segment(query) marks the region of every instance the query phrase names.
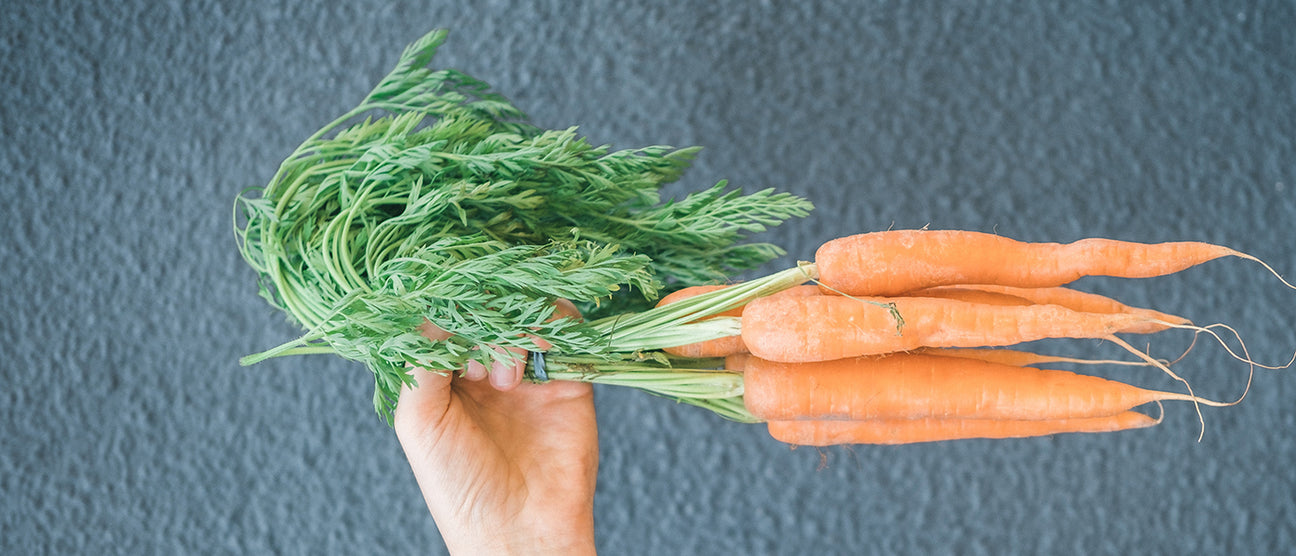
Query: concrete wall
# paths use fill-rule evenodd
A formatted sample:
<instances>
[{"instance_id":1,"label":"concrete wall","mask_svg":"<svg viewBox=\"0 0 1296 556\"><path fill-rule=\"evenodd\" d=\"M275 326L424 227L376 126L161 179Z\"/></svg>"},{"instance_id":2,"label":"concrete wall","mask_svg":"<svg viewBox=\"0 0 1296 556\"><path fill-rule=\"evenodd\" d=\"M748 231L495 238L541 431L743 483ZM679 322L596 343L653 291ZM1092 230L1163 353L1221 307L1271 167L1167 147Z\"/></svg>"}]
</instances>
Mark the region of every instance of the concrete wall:
<instances>
[{"instance_id":1,"label":"concrete wall","mask_svg":"<svg viewBox=\"0 0 1296 556\"><path fill-rule=\"evenodd\" d=\"M454 30L438 61L491 82L546 127L580 126L593 141L625 147L662 143L708 147L675 194L727 180L751 189L775 186L817 203L816 215L764 235L792 253L767 271L811 256L816 245L838 235L897 227L966 228L1044 242L1099 236L1145 241L1199 239L1250 251L1296 277L1292 224L1296 219L1296 10L1291 2L1105 3L707 2L692 8L648 2L334 2L125 2L19 2L0 16L0 536L5 554L422 554L444 550L393 435L371 412L369 374L358 365L317 355L239 368L237 357L283 342L298 332L257 298L252 275L235 250L230 223L232 198L245 186L263 184L298 141L357 102L390 67L403 45L434 26ZM1205 413L1205 440L1191 406L1172 404L1159 428L1113 435L789 451L756 426L736 425L635 391L597 390L602 462L597 500L599 544L605 554L1116 553L1272 553L1293 547L1296 480L1296 376L1260 371L1245 404ZM1257 359L1281 363L1296 346L1293 292L1255 265L1230 259L1157 280L1084 280L1079 286L1193 318L1236 324ZM1242 390L1248 368L1204 341L1179 368L1202 395L1230 399ZM1051 348L1074 355L1120 356L1112 345L1072 341ZM1172 358L1190 342L1187 333L1154 337L1153 354ZM1155 370L1108 371L1146 386L1178 387Z\"/></svg>"}]
</instances>

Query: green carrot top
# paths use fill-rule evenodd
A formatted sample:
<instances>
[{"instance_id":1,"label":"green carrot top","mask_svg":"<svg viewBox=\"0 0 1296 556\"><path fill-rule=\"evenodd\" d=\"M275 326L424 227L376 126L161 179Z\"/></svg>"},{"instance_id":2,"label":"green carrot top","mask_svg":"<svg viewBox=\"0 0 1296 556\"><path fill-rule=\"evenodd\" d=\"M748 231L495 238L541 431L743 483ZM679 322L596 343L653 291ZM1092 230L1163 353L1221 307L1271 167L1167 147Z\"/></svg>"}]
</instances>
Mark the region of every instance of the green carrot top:
<instances>
[{"instance_id":1,"label":"green carrot top","mask_svg":"<svg viewBox=\"0 0 1296 556\"><path fill-rule=\"evenodd\" d=\"M258 274L262 296L308 331L300 338L244 360L245 364L290 353L333 353L365 363L376 378L375 409L389 421L402 385L413 380L406 364L457 370L468 360L510 356L477 347L492 345L537 348L525 334L536 334L551 342L555 353L611 357L617 347L608 341L612 325L595 326L598 317L643 309L664 289L725 280L733 273L757 267L784 252L766 243L741 243L744 234L758 232L812 209L808 201L769 189L745 195L722 182L680 200L662 201L659 188L680 178L698 148L648 147L616 151L589 143L572 128L546 131L529 124L525 114L482 82L455 70L436 70L426 67L448 33L437 29L407 47L395 67L357 106L323 127L291 153L266 187L246 190L236 201L235 230L243 256ZM551 320L555 298L574 300L592 321ZM432 343L417 332L425 319L455 335L451 340Z\"/></svg>"}]
</instances>

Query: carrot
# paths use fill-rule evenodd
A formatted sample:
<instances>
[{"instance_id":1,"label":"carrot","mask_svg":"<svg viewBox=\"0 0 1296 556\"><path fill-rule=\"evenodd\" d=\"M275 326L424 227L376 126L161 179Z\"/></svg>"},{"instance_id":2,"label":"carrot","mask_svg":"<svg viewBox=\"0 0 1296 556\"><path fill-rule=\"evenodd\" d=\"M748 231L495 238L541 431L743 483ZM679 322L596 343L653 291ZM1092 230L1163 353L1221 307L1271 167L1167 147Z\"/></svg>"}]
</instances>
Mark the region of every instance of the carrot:
<instances>
[{"instance_id":1,"label":"carrot","mask_svg":"<svg viewBox=\"0 0 1296 556\"><path fill-rule=\"evenodd\" d=\"M1025 351L1008 349L952 348L922 348L909 353L916 353L952 357L959 357L1014 366L1029 366L1052 363L1097 364L1135 366L1149 366L1146 361L1109 360L1086 359L1047 355Z\"/></svg>"},{"instance_id":2,"label":"carrot","mask_svg":"<svg viewBox=\"0 0 1296 556\"><path fill-rule=\"evenodd\" d=\"M1017 304L1048 304L1059 305L1079 312L1136 314L1148 317L1149 323L1126 330L1122 332L1148 334L1163 331L1174 325L1187 325L1192 323L1189 319L1153 310L1129 306L1108 297L1063 287L1026 288L992 285L965 285L951 287L947 286L924 289L905 294L906 296L935 297L984 303Z\"/></svg>"},{"instance_id":3,"label":"carrot","mask_svg":"<svg viewBox=\"0 0 1296 556\"><path fill-rule=\"evenodd\" d=\"M676 356L699 358L724 357L732 354L748 352L741 336L735 335L696 343L664 348L666 352ZM660 307L699 295L723 289L726 285L702 285L683 288L662 298L656 306ZM777 292L768 297L792 297L814 295L819 293L817 286L809 285L801 285ZM721 316L738 317L742 315L744 307L739 307L714 315Z\"/></svg>"},{"instance_id":4,"label":"carrot","mask_svg":"<svg viewBox=\"0 0 1296 556\"><path fill-rule=\"evenodd\" d=\"M743 353L747 351L741 336L736 335L683 345L663 348L664 352L681 357L700 358L725 357L737 353Z\"/></svg>"},{"instance_id":5,"label":"carrot","mask_svg":"<svg viewBox=\"0 0 1296 556\"><path fill-rule=\"evenodd\" d=\"M730 336L706 341L665 348L664 351L673 355L698 358L721 357L734 353L746 351L740 336ZM662 298L656 306L660 307L696 296L725 288L725 285L703 285L684 288ZM743 309L739 307L714 315L721 316L736 317L741 316Z\"/></svg>"},{"instance_id":6,"label":"carrot","mask_svg":"<svg viewBox=\"0 0 1296 556\"><path fill-rule=\"evenodd\" d=\"M1259 261L1254 257L1226 247L1198 242L1178 242L1146 244L1096 238L1085 239L1068 244L1023 242L988 233L947 230L895 230L849 236L824 243L816 252L816 261L821 283L828 288L851 295L888 296L941 285L992 284L1021 287L1050 287L1064 285L1084 276L1149 277L1171 274L1220 257L1233 256Z\"/></svg>"},{"instance_id":7,"label":"carrot","mask_svg":"<svg viewBox=\"0 0 1296 556\"><path fill-rule=\"evenodd\" d=\"M1147 322L1147 318L1137 315L1075 312L1057 305L999 306L933 298L857 298L837 296L756 299L746 306L741 323L743 341L753 354L764 359L787 362L822 361L911 350L921 347L978 347L1003 346L1047 338L1110 338L1113 334ZM894 312L877 304L891 303L904 320L898 332Z\"/></svg>"},{"instance_id":8,"label":"carrot","mask_svg":"<svg viewBox=\"0 0 1296 556\"><path fill-rule=\"evenodd\" d=\"M729 287L726 285L700 285L683 288L665 296L660 299L656 306L660 307L697 296L702 294L720 290ZM741 316L742 309L741 307L720 313L715 316Z\"/></svg>"},{"instance_id":9,"label":"carrot","mask_svg":"<svg viewBox=\"0 0 1296 556\"><path fill-rule=\"evenodd\" d=\"M748 362L752 357L749 353L743 352L741 353L737 353L726 356L724 366L725 370L736 372L744 372Z\"/></svg>"},{"instance_id":10,"label":"carrot","mask_svg":"<svg viewBox=\"0 0 1296 556\"><path fill-rule=\"evenodd\" d=\"M1233 357L1255 367L1275 369L1285 368L1296 361L1296 353L1286 365L1264 365L1251 359L1241 338L1232 328L1221 324L1195 326L1187 319L1153 310L1132 307L1106 297L1061 287L1035 288L1021 288L991 285L975 285L969 286L928 288L911 294L953 299L964 298L1005 305L1019 305L1019 299L1042 304L1053 304L1078 311L1105 314L1124 314L1145 319L1123 327L1119 332L1148 334L1174 328L1209 334ZM1045 356L1020 351L946 348L922 350L929 353L967 357L988 361L1020 365L1031 365L1053 362L1093 364L1144 365L1154 366L1186 386L1188 393L1192 394L1191 385L1169 368L1170 362L1156 360L1114 335L1101 336L1140 358L1141 362L1106 360L1091 360ZM1237 338L1243 353L1236 353L1213 328L1225 328ZM969 296L968 291L978 291ZM1275 273L1283 283L1287 282ZM1199 421L1202 416L1198 408ZM995 296L1004 296L996 300Z\"/></svg>"},{"instance_id":11,"label":"carrot","mask_svg":"<svg viewBox=\"0 0 1296 556\"><path fill-rule=\"evenodd\" d=\"M1207 405L1231 405L1178 393L1149 390L1107 379L1064 371L1012 366L967 359L918 354L895 354L881 357L866 357L811 363L779 363L757 358L749 358L744 373L744 405L753 416L766 421L795 420L944 419L1040 420L1075 419L1114 415L1146 403L1171 400L1193 401Z\"/></svg>"},{"instance_id":12,"label":"carrot","mask_svg":"<svg viewBox=\"0 0 1296 556\"><path fill-rule=\"evenodd\" d=\"M845 444L907 444L962 439L985 438L1020 438L1067 433L1085 433L1110 432L1154 426L1159 420L1135 411L1125 411L1111 416L1050 420L943 419L938 418L916 419L892 419L856 421L804 420L771 421L767 423L769 434L775 439L789 444L803 446L825 446Z\"/></svg>"},{"instance_id":13,"label":"carrot","mask_svg":"<svg viewBox=\"0 0 1296 556\"><path fill-rule=\"evenodd\" d=\"M941 286L919 290L902 294L903 297L927 297L993 305L1010 306L1023 306L1035 304L1030 299L1005 293L988 291L975 286L959 286Z\"/></svg>"},{"instance_id":14,"label":"carrot","mask_svg":"<svg viewBox=\"0 0 1296 556\"><path fill-rule=\"evenodd\" d=\"M771 298L785 298L806 297L818 295L824 295L816 285L799 285L775 293L766 297Z\"/></svg>"}]
</instances>

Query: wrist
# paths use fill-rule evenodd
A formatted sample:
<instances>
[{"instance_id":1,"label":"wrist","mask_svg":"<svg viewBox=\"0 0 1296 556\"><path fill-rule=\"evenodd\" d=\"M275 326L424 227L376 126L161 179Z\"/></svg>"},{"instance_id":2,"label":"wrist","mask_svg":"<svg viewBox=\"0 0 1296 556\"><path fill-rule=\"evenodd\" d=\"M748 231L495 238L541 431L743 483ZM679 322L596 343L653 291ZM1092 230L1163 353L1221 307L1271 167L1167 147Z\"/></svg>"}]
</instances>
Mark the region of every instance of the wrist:
<instances>
[{"instance_id":1,"label":"wrist","mask_svg":"<svg viewBox=\"0 0 1296 556\"><path fill-rule=\"evenodd\" d=\"M454 556L497 555L552 555L575 556L596 554L592 530L587 532L565 531L552 531L541 534L519 534L515 532L500 532L477 535L471 534L442 534L448 550Z\"/></svg>"}]
</instances>

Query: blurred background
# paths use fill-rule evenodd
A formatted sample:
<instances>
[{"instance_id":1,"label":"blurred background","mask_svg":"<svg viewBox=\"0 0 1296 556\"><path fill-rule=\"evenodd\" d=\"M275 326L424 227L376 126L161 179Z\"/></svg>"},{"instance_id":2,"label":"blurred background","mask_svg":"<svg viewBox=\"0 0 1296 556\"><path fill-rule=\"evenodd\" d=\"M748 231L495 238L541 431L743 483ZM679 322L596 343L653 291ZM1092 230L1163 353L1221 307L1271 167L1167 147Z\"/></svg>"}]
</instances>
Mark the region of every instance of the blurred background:
<instances>
[{"instance_id":1,"label":"blurred background","mask_svg":"<svg viewBox=\"0 0 1296 556\"><path fill-rule=\"evenodd\" d=\"M459 68L494 85L545 128L579 126L592 142L624 148L655 144L706 146L674 196L725 180L749 190L774 187L807 197L819 207L811 216L760 235L790 253L761 273L810 258L820 242L856 232L925 226L995 232L1022 240L1063 242L1091 236L1150 242L1189 239L1228 244L1296 277L1291 225L1296 215L1296 5L1290 2L698 2L160 2L14 2L0 16L0 539L5 554L425 554L445 551L393 434L372 412L370 374L358 364L322 356L279 359L245 369L236 360L299 334L256 295L254 276L237 254L231 227L232 199L245 187L264 184L300 140L360 101L408 43L436 26L453 30L434 65ZM1119 553L1276 553L1296 546L1296 375L1262 370L1241 406L1205 411L1205 437L1190 405L1170 405L1161 426L1127 433L907 446L788 450L756 425L740 425L636 391L597 389L602 461L596 502L598 545L604 554ZM1257 360L1282 363L1296 350L1295 295L1255 263L1223 259L1165 279L1085 279L1077 287L1206 322L1233 323ZM1201 395L1231 400L1243 390L1248 368L1204 341L1177 368ZM1093 341L1051 343L1047 349L1075 356L1120 357L1118 347ZM1107 375L1170 390L1179 386L1155 370L1106 371ZM1153 355L1173 358L1192 341L1186 332L1150 338Z\"/></svg>"}]
</instances>

